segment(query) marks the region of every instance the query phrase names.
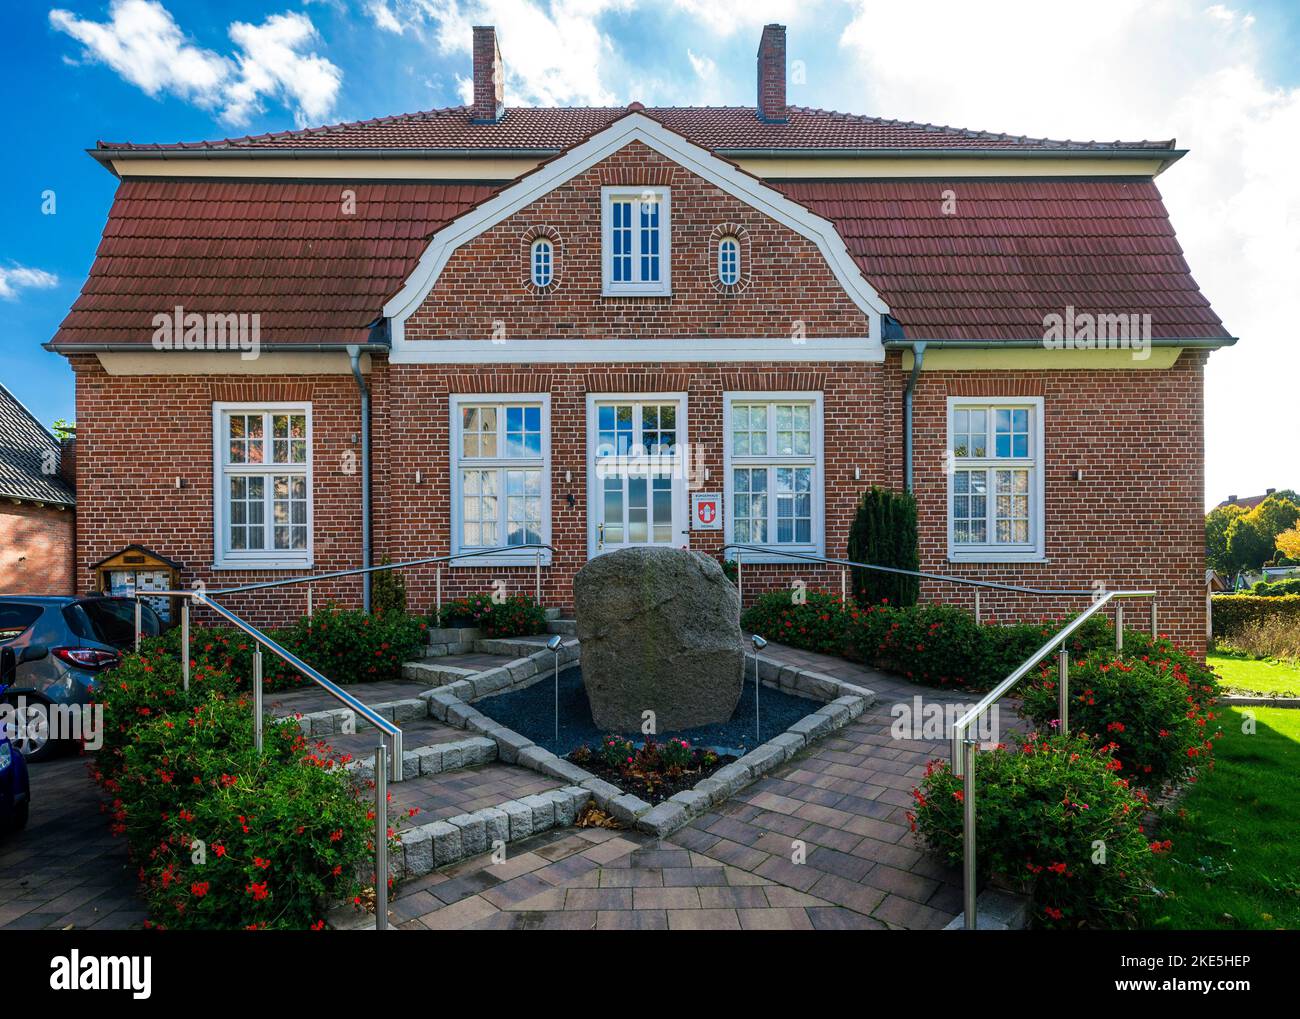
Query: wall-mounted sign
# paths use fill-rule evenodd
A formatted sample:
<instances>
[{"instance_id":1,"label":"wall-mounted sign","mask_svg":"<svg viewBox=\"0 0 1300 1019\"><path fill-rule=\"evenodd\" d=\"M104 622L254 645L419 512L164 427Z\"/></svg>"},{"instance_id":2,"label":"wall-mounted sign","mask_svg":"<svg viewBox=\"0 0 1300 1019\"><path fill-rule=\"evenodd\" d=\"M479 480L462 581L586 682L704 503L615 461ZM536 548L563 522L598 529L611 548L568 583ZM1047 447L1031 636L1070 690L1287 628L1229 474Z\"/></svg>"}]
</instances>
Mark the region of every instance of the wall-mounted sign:
<instances>
[{"instance_id":1,"label":"wall-mounted sign","mask_svg":"<svg viewBox=\"0 0 1300 1019\"><path fill-rule=\"evenodd\" d=\"M697 492L691 494L692 516L692 530L722 530L722 496L718 493L703 493Z\"/></svg>"}]
</instances>

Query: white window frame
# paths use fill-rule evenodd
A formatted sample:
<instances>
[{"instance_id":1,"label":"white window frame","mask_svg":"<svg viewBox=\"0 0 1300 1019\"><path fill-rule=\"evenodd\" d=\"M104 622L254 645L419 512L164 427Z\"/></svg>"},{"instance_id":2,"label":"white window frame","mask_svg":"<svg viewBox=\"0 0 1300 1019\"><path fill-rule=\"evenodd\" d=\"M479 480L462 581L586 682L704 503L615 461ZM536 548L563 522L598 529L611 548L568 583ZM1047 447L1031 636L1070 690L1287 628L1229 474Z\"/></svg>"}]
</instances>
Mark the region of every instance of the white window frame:
<instances>
[{"instance_id":1,"label":"white window frame","mask_svg":"<svg viewBox=\"0 0 1300 1019\"><path fill-rule=\"evenodd\" d=\"M730 287L738 285L742 279L741 248L739 238L729 233L717 242L715 270L719 284ZM723 253L727 245L734 249L734 264L735 278L729 281L725 278Z\"/></svg>"},{"instance_id":2,"label":"white window frame","mask_svg":"<svg viewBox=\"0 0 1300 1019\"><path fill-rule=\"evenodd\" d=\"M687 392L632 393L587 393L586 405L587 448L586 452L587 500L587 554L589 559L626 546L622 544L610 549L598 549L597 528L599 516L598 500L602 499L601 479L597 477L596 453L599 434L598 409L602 403L676 403L677 454L673 490L673 525L679 532L670 545L677 548L689 548L691 537L689 523L690 478L686 477L688 452L690 445L689 402Z\"/></svg>"},{"instance_id":3,"label":"white window frame","mask_svg":"<svg viewBox=\"0 0 1300 1019\"><path fill-rule=\"evenodd\" d=\"M513 468L541 470L541 544L551 544L551 492L552 488L550 394L534 393L492 394L452 394L449 401L451 523L450 546L452 555L476 550L462 546L463 500L461 473L463 469L506 470ZM537 406L541 411L541 459L497 457L487 458L464 458L463 453L463 406L493 406L498 408L498 452L504 452L505 408L514 405ZM457 568L470 568L488 566L531 566L536 564L536 550L529 549L518 552L506 552L450 561L449 566ZM507 525L506 496L503 477L499 490L499 533L503 534ZM542 549L542 565L550 565L551 551Z\"/></svg>"},{"instance_id":4,"label":"white window frame","mask_svg":"<svg viewBox=\"0 0 1300 1019\"><path fill-rule=\"evenodd\" d=\"M747 542L768 549L765 553L743 552L744 561L762 563L791 563L808 562L781 554L787 552L814 555L825 555L825 481L823 393L804 391L733 391L724 393L723 406L724 482L724 530L726 543L735 542L733 513L734 497L734 469L750 467L812 466L812 498L811 541L807 543ZM773 405L784 403L802 403L810 405L811 456L796 456L776 453L735 455L733 447L732 411L735 404L759 404ZM775 539L777 505L773 473L769 470L768 511L768 539ZM771 437L775 431L775 413L769 408L768 419L769 450L775 449ZM735 558L735 550L728 550L728 558Z\"/></svg>"},{"instance_id":5,"label":"white window frame","mask_svg":"<svg viewBox=\"0 0 1300 1019\"><path fill-rule=\"evenodd\" d=\"M601 187L602 205L602 296L671 296L671 188L658 186L606 186ZM639 227L639 211L642 197L653 194L660 207L660 251L660 280L649 282L640 282L641 238ZM614 200L633 199L632 234L634 252L632 258L633 278L631 282L613 282L612 207Z\"/></svg>"},{"instance_id":6,"label":"white window frame","mask_svg":"<svg viewBox=\"0 0 1300 1019\"><path fill-rule=\"evenodd\" d=\"M295 570L312 567L314 560L314 437L311 402L214 402L212 406L213 436L213 467L214 569L262 570L271 569ZM265 475L304 474L307 490L307 546L305 550L290 551L271 549L231 551L227 541L226 477L231 474L258 474ZM255 414L300 413L306 416L307 459L305 465L263 463L259 465L225 463L228 444L226 419L228 414ZM272 437L269 431L263 436L267 449L271 447Z\"/></svg>"},{"instance_id":7,"label":"white window frame","mask_svg":"<svg viewBox=\"0 0 1300 1019\"><path fill-rule=\"evenodd\" d=\"M946 525L949 561L987 563L1045 562L1045 482L1044 401L1042 397L947 397L947 423L945 439L945 458L947 481ZM987 493L987 536L991 539L984 544L957 544L955 540L954 503L956 470L965 468L992 470L1027 467L1031 473L1028 487L1031 504L1029 508L1029 542L1021 544L1000 544L992 540L995 533L996 493L992 486ZM1023 458L990 456L958 460L952 452L956 410L972 408L1030 410L1029 455ZM994 424L990 414L987 434L990 445L995 441Z\"/></svg>"},{"instance_id":8,"label":"white window frame","mask_svg":"<svg viewBox=\"0 0 1300 1019\"><path fill-rule=\"evenodd\" d=\"M529 247L529 278L533 285L539 289L549 288L555 279L555 244L549 237L542 236L535 239ZM544 244L548 249L546 261L548 276L546 282L540 282L537 275L537 256L538 250Z\"/></svg>"}]
</instances>

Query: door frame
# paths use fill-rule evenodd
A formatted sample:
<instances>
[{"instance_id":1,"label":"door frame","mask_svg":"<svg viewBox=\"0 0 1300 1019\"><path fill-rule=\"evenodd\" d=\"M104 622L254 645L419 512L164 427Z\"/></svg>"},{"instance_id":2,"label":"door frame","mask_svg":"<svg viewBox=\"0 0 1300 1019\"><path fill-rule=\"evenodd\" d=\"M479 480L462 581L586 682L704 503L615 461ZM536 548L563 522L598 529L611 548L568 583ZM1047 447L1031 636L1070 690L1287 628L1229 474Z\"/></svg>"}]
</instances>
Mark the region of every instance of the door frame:
<instances>
[{"instance_id":1,"label":"door frame","mask_svg":"<svg viewBox=\"0 0 1300 1019\"><path fill-rule=\"evenodd\" d=\"M673 491L673 516L684 524L686 533L677 535L670 547L690 547L689 514L689 479L686 475L686 459L683 447L690 443L688 393L683 392L622 392L586 394L586 534L587 560L593 559L604 551L597 551L596 529L598 520L597 498L603 495L597 488L595 453L598 434L596 411L598 404L613 402L677 402L678 455L680 463L680 479L675 479Z\"/></svg>"}]
</instances>

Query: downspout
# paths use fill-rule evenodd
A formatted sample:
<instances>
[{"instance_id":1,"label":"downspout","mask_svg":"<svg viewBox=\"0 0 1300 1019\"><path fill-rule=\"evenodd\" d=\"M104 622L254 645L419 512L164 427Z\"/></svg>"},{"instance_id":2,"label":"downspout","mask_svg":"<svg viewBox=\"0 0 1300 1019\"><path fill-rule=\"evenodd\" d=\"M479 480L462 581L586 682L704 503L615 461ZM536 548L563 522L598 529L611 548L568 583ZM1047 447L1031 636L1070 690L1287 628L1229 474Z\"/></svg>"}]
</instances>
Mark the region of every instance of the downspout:
<instances>
[{"instance_id":1,"label":"downspout","mask_svg":"<svg viewBox=\"0 0 1300 1019\"><path fill-rule=\"evenodd\" d=\"M913 488L913 399L915 387L922 368L926 346L926 341L917 341L911 346L914 362L906 386L904 396L904 468L906 491L911 492Z\"/></svg>"},{"instance_id":2,"label":"downspout","mask_svg":"<svg viewBox=\"0 0 1300 1019\"><path fill-rule=\"evenodd\" d=\"M360 394L361 431L362 515L362 568L371 567L371 482L370 459L371 452L370 431L370 395L361 371L360 362L360 346L348 344L347 349L353 376ZM369 613L371 606L371 574L366 572L363 576L363 610Z\"/></svg>"}]
</instances>

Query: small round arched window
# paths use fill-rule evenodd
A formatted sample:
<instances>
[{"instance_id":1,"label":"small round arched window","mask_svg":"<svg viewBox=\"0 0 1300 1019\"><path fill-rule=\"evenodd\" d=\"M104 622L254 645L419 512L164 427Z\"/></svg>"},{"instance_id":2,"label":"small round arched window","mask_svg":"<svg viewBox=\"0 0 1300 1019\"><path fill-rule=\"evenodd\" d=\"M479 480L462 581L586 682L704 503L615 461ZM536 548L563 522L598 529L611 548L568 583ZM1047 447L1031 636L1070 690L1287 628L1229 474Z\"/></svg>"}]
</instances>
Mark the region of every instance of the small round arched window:
<instances>
[{"instance_id":1,"label":"small round arched window","mask_svg":"<svg viewBox=\"0 0 1300 1019\"><path fill-rule=\"evenodd\" d=\"M721 239L718 244L717 255L717 272L720 283L726 286L732 286L738 283L740 278L740 246L737 238L729 236Z\"/></svg>"},{"instance_id":2,"label":"small round arched window","mask_svg":"<svg viewBox=\"0 0 1300 1019\"><path fill-rule=\"evenodd\" d=\"M531 247L530 259L532 283L539 288L549 287L554 278L554 251L553 242L548 238L542 237L534 241Z\"/></svg>"}]
</instances>

